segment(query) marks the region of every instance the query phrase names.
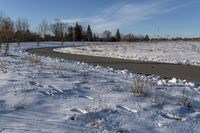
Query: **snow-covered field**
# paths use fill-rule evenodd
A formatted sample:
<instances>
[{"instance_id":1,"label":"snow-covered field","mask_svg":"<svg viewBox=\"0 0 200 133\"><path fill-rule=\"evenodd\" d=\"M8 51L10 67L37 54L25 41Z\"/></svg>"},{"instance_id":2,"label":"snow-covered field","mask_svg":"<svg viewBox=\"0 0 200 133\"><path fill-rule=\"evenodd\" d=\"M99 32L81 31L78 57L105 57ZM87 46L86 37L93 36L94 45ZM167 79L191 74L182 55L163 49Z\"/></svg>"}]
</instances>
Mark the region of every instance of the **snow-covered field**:
<instances>
[{"instance_id":1,"label":"snow-covered field","mask_svg":"<svg viewBox=\"0 0 200 133\"><path fill-rule=\"evenodd\" d=\"M200 66L200 42L190 42L176 41L178 42L172 41L174 42L163 42L143 43L123 43L104 45L93 45L88 46L80 47L67 48L55 49L55 51L74 54L88 55L97 56L109 57L127 59L133 60L148 61L162 62L166 63L185 64L197 65Z\"/></svg>"},{"instance_id":2,"label":"snow-covered field","mask_svg":"<svg viewBox=\"0 0 200 133\"><path fill-rule=\"evenodd\" d=\"M174 79L169 80L163 79L157 76L147 76L130 73L126 71L116 71L110 68L103 68L99 66L92 66L84 63L54 59L32 55L23 52L24 48L38 47L35 43L25 44L19 47L13 43L10 52L12 56L7 57L3 56L3 50L0 49L0 133L37 133L41 132L46 133L89 132L108 132L129 133L136 132L140 133L151 132L167 132L198 133L200 130L200 86L196 84ZM103 52L111 47L93 46L99 49L101 47ZM149 44L144 44L143 50L148 52ZM137 48L142 46L135 44L129 46ZM118 47L119 50L130 45L124 45L124 47ZM195 49L199 48L198 44L194 44ZM42 46L49 46L47 43L39 45ZM181 45L170 45L169 47L180 46ZM187 48L187 46L190 52L190 46L182 45ZM141 52L143 55L148 53ZM142 56L138 53L137 57ZM188 58L193 58L192 55ZM91 49L89 47L84 49Z\"/></svg>"}]
</instances>

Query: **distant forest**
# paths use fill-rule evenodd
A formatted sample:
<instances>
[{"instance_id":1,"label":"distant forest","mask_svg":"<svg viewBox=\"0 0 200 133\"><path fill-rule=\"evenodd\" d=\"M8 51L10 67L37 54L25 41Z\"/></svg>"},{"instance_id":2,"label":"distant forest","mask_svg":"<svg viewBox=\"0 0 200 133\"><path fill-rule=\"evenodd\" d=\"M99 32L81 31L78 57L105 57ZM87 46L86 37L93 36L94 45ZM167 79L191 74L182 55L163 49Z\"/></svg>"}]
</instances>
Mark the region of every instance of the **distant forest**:
<instances>
[{"instance_id":1,"label":"distant forest","mask_svg":"<svg viewBox=\"0 0 200 133\"><path fill-rule=\"evenodd\" d=\"M9 17L2 15L0 15L0 44L3 43L15 42L19 43L24 42L31 42L52 41L62 41L60 42L69 41L88 41L93 42L91 41L98 42L132 42L145 41L176 40L197 40L200 38L159 38L161 37L154 38L150 38L149 35L135 35L131 33L124 35L122 32L121 34L119 28L118 30L117 28L115 33L110 32L112 31L106 30L100 34L95 33L91 28L91 26L89 25L85 27L79 24L78 22L73 25L70 25L66 23L64 23L60 20L55 18L54 22L50 23L44 20L38 25L36 30L34 32L30 30L30 25L27 19L19 18L15 21L14 21Z\"/></svg>"}]
</instances>

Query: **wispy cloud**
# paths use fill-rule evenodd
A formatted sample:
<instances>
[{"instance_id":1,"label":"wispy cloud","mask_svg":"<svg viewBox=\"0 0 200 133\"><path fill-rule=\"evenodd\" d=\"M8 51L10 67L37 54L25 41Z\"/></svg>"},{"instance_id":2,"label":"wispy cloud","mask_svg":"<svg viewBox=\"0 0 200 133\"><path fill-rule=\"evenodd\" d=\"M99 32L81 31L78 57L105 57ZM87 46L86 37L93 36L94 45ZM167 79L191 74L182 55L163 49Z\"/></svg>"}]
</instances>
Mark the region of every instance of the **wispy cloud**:
<instances>
[{"instance_id":1,"label":"wispy cloud","mask_svg":"<svg viewBox=\"0 0 200 133\"><path fill-rule=\"evenodd\" d=\"M118 3L112 6L105 9L96 16L94 16L83 18L75 18L71 19L63 20L63 22L72 23L78 22L82 23L89 24L92 26L95 31L100 33L104 31L105 30L109 30L114 31L118 28L122 28L126 25L127 26L129 26L135 22L141 21L154 18L156 16L155 15L168 13L171 12L172 12L182 7L182 5L175 6L171 6L170 4L170 0L163 0L165 1L148 2L136 4L132 3Z\"/></svg>"}]
</instances>

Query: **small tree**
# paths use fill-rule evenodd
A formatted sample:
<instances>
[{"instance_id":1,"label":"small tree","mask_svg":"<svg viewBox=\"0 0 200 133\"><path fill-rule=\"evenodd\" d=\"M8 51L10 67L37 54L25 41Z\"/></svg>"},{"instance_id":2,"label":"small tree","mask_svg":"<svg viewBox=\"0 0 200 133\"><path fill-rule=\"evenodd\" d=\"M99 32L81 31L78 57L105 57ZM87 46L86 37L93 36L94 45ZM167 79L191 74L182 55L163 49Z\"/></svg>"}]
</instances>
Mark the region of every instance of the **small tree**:
<instances>
[{"instance_id":1,"label":"small tree","mask_svg":"<svg viewBox=\"0 0 200 133\"><path fill-rule=\"evenodd\" d=\"M11 42L13 38L14 30L14 23L12 21L9 17L2 17L0 21L0 39L3 40L1 41L6 43L5 55L8 55L9 49L9 42Z\"/></svg>"},{"instance_id":2,"label":"small tree","mask_svg":"<svg viewBox=\"0 0 200 133\"><path fill-rule=\"evenodd\" d=\"M116 36L116 41L119 42L121 41L121 35L119 29L117 29Z\"/></svg>"},{"instance_id":3,"label":"small tree","mask_svg":"<svg viewBox=\"0 0 200 133\"><path fill-rule=\"evenodd\" d=\"M3 42L3 40L2 40L2 35L1 35L2 34L3 18L2 14L0 14L0 49ZM0 12L1 13L1 12Z\"/></svg>"},{"instance_id":4,"label":"small tree","mask_svg":"<svg viewBox=\"0 0 200 133\"><path fill-rule=\"evenodd\" d=\"M75 41L82 41L83 37L83 31L82 26L77 23L79 22L77 22L74 29L75 37Z\"/></svg>"},{"instance_id":5,"label":"small tree","mask_svg":"<svg viewBox=\"0 0 200 133\"><path fill-rule=\"evenodd\" d=\"M93 37L93 41L98 41L98 38L96 34L94 34Z\"/></svg>"},{"instance_id":6,"label":"small tree","mask_svg":"<svg viewBox=\"0 0 200 133\"><path fill-rule=\"evenodd\" d=\"M146 34L144 39L145 41L149 41L150 39L148 34Z\"/></svg>"},{"instance_id":7,"label":"small tree","mask_svg":"<svg viewBox=\"0 0 200 133\"><path fill-rule=\"evenodd\" d=\"M62 45L64 40L64 34L66 26L67 27L65 23L64 25L64 23L59 20L61 19L55 19L54 23L52 24L51 24L50 28L51 26L51 31L52 31L55 37L55 41L56 39L57 41L60 40Z\"/></svg>"},{"instance_id":8,"label":"small tree","mask_svg":"<svg viewBox=\"0 0 200 133\"><path fill-rule=\"evenodd\" d=\"M15 23L16 34L16 38L19 44L22 42L27 41L28 37L27 33L29 32L29 24L27 20L25 19L18 18L18 19Z\"/></svg>"},{"instance_id":9,"label":"small tree","mask_svg":"<svg viewBox=\"0 0 200 133\"><path fill-rule=\"evenodd\" d=\"M72 41L75 40L74 31L74 29L71 25L68 29L67 38L68 41Z\"/></svg>"},{"instance_id":10,"label":"small tree","mask_svg":"<svg viewBox=\"0 0 200 133\"><path fill-rule=\"evenodd\" d=\"M93 41L93 36L92 31L90 25L88 25L87 30L87 41Z\"/></svg>"},{"instance_id":11,"label":"small tree","mask_svg":"<svg viewBox=\"0 0 200 133\"><path fill-rule=\"evenodd\" d=\"M46 38L50 28L49 29L49 25L47 21L43 20L39 25L39 28L38 26L39 30L38 28L40 34L44 41L47 41L47 38Z\"/></svg>"},{"instance_id":12,"label":"small tree","mask_svg":"<svg viewBox=\"0 0 200 133\"><path fill-rule=\"evenodd\" d=\"M102 35L103 41L110 41L110 40L112 36L112 32L111 32L107 30L105 31L104 31Z\"/></svg>"}]
</instances>

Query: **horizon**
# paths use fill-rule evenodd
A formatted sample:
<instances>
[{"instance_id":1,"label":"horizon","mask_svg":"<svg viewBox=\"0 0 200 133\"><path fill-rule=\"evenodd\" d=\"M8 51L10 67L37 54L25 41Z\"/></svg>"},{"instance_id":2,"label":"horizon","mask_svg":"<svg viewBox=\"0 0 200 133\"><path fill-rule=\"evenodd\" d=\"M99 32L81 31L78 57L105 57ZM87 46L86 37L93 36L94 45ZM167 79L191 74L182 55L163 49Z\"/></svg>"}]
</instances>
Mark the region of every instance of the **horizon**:
<instances>
[{"instance_id":1,"label":"horizon","mask_svg":"<svg viewBox=\"0 0 200 133\"><path fill-rule=\"evenodd\" d=\"M92 1L88 0L81 1L81 0L72 1L66 0L52 1L42 0L20 0L16 1L10 0L0 0L0 11L4 12L6 15L15 21L19 18L26 18L30 25L30 29L35 32L36 26L44 20L48 21L49 23L53 22L55 18L59 18L63 22L70 24L77 22L84 26L91 25L92 30L97 33L101 33L105 30L109 30L114 33L118 29L120 29L121 33L128 34L126 33L141 34L147 34L153 37L159 34L161 38L162 37L200 37L200 18L197 17L199 11L200 13L200 8L198 8L200 1L196 0L187 1L185 0L179 1L181 0L161 0L163 1L155 0L124 0L123 2L120 0L102 0L100 1L96 0Z\"/></svg>"}]
</instances>

